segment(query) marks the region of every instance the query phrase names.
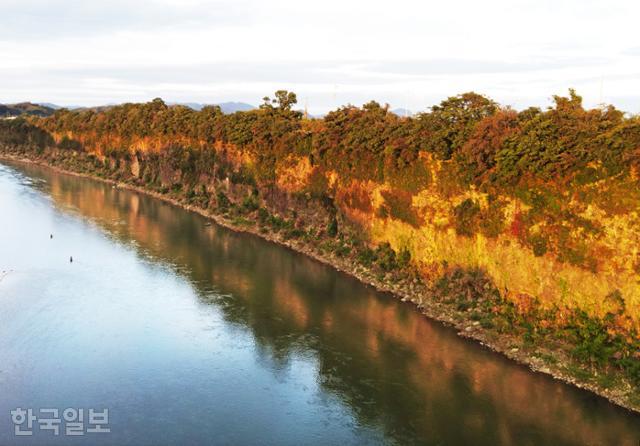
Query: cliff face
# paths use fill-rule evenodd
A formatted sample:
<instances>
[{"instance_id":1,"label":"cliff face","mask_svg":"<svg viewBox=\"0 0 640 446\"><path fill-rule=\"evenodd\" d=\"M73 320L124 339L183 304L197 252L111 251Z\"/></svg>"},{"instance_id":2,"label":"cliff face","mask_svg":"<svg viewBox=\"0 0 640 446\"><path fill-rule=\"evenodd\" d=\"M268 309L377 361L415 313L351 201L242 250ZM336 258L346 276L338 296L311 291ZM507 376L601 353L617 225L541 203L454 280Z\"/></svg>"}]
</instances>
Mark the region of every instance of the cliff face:
<instances>
[{"instance_id":1,"label":"cliff face","mask_svg":"<svg viewBox=\"0 0 640 446\"><path fill-rule=\"evenodd\" d=\"M603 319L608 313L626 315L631 319L620 324L637 327L640 320L640 224L636 181L630 180L625 184L601 183L562 193L557 206L577 221L566 220L558 222L540 221L528 226L526 235L523 221L534 219L535 205L522 199L469 190L461 192L449 191L439 178L441 171L431 165L433 181L429 186L411 194L385 183L334 180L335 203L343 218L359 232L366 235L366 240L378 244L388 242L396 252L409 251L412 260L426 279L433 280L443 273L446 264L485 270L503 295L521 308L535 303L545 310L556 309L561 319L563 310L581 309L591 316ZM595 200L580 199L591 194L608 195L615 192L627 195L627 208L607 211Z\"/></svg>"},{"instance_id":2,"label":"cliff face","mask_svg":"<svg viewBox=\"0 0 640 446\"><path fill-rule=\"evenodd\" d=\"M640 232L637 204L623 213L608 213L595 203L586 203L575 197L591 191L583 190L562 194L561 210L579 218L579 225L569 221L560 222L557 229L544 221L531 225L525 235L521 226L534 210L532 206L520 199L502 196L492 196L472 190L444 197L439 191L437 175L431 186L414 194L403 197L400 192L384 184L370 184L365 196L370 210L354 209L344 202L339 204L346 216L363 213L355 219L365 228L374 242L388 242L398 252L406 248L427 276L444 263L466 267L479 267L485 270L506 298L518 305L530 305L533 300L544 309L556 308L560 313L564 310L578 308L592 316L603 318L608 313L617 314L622 309L638 328L640 304L639 260ZM461 227L455 218L465 208L472 208L478 230ZM544 240L544 246L527 246L527 240L537 236ZM402 212L393 212L394 207L407 206ZM607 184L595 186L606 190ZM629 194L635 192L629 183ZM610 297L619 294L623 300ZM363 187L359 185L351 185L346 188Z\"/></svg>"},{"instance_id":3,"label":"cliff face","mask_svg":"<svg viewBox=\"0 0 640 446\"><path fill-rule=\"evenodd\" d=\"M289 155L276 161L273 180L268 187L255 180L258 160L250 152L229 144L201 145L214 153L208 160L185 160L165 148L173 144L177 147L194 142L144 138L131 141L125 156L104 156L104 147L114 143L112 138L90 145L93 136L66 132L51 135L58 144L65 138L79 142L99 166L105 165L122 179L181 193L203 206L214 209L223 195L234 205L241 207L251 200L271 213L294 221L296 227L326 229L335 215L350 234L356 234L373 247L388 242L396 253L408 252L412 262L426 281L434 281L450 267L482 268L505 297L525 312L531 309L552 310L560 323L576 308L600 320L608 314L616 315L616 324L625 329L640 328L640 195L636 172L625 178L612 177L584 184L574 184L551 190L546 186L516 190L511 194L464 189L455 184L446 164L426 155L418 159L427 180L414 192L387 182L344 178L337 172L314 166L312 157Z\"/></svg>"}]
</instances>

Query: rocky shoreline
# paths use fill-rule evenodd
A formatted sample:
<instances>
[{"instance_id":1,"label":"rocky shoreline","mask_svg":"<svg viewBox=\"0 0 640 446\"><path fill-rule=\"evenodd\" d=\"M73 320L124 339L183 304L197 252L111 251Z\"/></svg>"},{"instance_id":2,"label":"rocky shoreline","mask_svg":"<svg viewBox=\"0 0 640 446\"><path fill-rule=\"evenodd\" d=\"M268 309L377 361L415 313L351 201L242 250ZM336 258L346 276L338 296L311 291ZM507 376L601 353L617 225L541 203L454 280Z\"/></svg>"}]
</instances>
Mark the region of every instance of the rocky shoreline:
<instances>
[{"instance_id":1,"label":"rocky shoreline","mask_svg":"<svg viewBox=\"0 0 640 446\"><path fill-rule=\"evenodd\" d=\"M255 223L248 225L240 225L223 216L183 202L167 195L130 184L85 173L68 170L50 164L44 160L32 159L1 153L0 159L39 165L60 173L97 180L121 188L144 194L159 199L186 210L197 213L230 230L252 234L306 255L351 276L381 292L389 293L403 302L414 304L421 313L431 319L455 328L459 336L476 341L482 346L502 355L509 359L529 368L533 372L542 373L561 381L596 394L619 406L636 413L640 413L640 401L633 400L634 390L631 386L607 388L590 379L583 379L569 372L570 367L579 367L564 351L550 350L537 346L532 352L530 348L523 348L522 341L518 336L501 333L482 327L480 323L462 311L455 309L453 305L422 298L429 291L425 285L408 280L398 281L381 278L369 269L348 258L340 257L332 253L323 253L316 244L307 243L299 239L286 239L280 232L266 231Z\"/></svg>"}]
</instances>

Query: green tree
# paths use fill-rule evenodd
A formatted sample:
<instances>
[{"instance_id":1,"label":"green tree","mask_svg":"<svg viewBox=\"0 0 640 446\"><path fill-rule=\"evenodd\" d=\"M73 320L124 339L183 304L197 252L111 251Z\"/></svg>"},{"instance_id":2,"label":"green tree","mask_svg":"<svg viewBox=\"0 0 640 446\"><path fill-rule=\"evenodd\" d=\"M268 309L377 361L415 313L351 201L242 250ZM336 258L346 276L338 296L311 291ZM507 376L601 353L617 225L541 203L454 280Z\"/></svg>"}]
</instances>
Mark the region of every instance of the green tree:
<instances>
[{"instance_id":1,"label":"green tree","mask_svg":"<svg viewBox=\"0 0 640 446\"><path fill-rule=\"evenodd\" d=\"M284 90L279 90L274 93L275 97L272 99L268 96L263 97L263 103L259 108L266 110L272 110L275 108L274 105L277 105L277 109L281 111L291 111L291 109L297 102L297 97L295 93Z\"/></svg>"},{"instance_id":2,"label":"green tree","mask_svg":"<svg viewBox=\"0 0 640 446\"><path fill-rule=\"evenodd\" d=\"M439 105L431 107L431 112L419 115L418 120L429 136L423 142L426 149L437 154L442 159L450 159L455 151L462 147L479 121L495 113L498 109L498 105L493 101L479 94L473 92L469 92L454 97L450 97Z\"/></svg>"},{"instance_id":3,"label":"green tree","mask_svg":"<svg viewBox=\"0 0 640 446\"><path fill-rule=\"evenodd\" d=\"M275 97L274 101L278 104L278 107L282 110L288 111L291 110L292 106L297 103L297 97L295 93L284 90L279 90L275 92Z\"/></svg>"}]
</instances>

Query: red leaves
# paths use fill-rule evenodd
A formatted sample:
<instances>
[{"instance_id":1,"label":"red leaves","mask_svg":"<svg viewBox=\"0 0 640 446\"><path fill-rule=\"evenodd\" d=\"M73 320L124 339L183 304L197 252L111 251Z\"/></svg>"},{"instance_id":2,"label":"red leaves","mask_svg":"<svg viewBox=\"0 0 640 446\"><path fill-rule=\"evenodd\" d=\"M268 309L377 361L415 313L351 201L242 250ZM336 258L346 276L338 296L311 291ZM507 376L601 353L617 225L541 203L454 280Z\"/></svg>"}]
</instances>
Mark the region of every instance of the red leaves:
<instances>
[{"instance_id":1,"label":"red leaves","mask_svg":"<svg viewBox=\"0 0 640 446\"><path fill-rule=\"evenodd\" d=\"M520 240L524 240L526 235L526 228L525 224L523 220L522 213L518 211L515 215L513 220L510 226L510 231L511 235L519 239Z\"/></svg>"}]
</instances>

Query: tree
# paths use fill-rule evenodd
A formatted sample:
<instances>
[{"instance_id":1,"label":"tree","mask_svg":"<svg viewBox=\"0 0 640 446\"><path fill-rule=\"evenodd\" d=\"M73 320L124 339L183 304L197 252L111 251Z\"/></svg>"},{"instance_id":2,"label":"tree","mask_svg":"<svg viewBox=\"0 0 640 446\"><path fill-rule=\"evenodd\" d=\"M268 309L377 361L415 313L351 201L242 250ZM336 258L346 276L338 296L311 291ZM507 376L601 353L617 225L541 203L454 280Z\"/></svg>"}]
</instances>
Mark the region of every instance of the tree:
<instances>
[{"instance_id":1,"label":"tree","mask_svg":"<svg viewBox=\"0 0 640 446\"><path fill-rule=\"evenodd\" d=\"M275 92L276 99L273 101L278 104L278 106L281 110L285 110L287 111L291 110L292 106L297 103L297 97L295 93L284 90L279 90Z\"/></svg>"},{"instance_id":2,"label":"tree","mask_svg":"<svg viewBox=\"0 0 640 446\"><path fill-rule=\"evenodd\" d=\"M272 110L274 109L274 104L277 104L277 108L281 111L290 111L293 105L297 104L297 97L295 93L284 90L279 90L275 92L275 97L276 98L272 99L268 96L263 97L263 103L260 107L261 109Z\"/></svg>"},{"instance_id":3,"label":"tree","mask_svg":"<svg viewBox=\"0 0 640 446\"><path fill-rule=\"evenodd\" d=\"M632 142L631 133L619 138L624 122L622 113L611 107L604 109L585 110L582 105L582 98L571 88L568 97L552 96L556 105L543 112L528 109L519 114L518 119L521 130L513 136L505 139L501 149L495 156L498 176L505 182L512 183L525 176L535 175L546 180L558 179L583 170L593 163L602 163L610 174L620 172L623 154L629 150L621 141Z\"/></svg>"},{"instance_id":4,"label":"tree","mask_svg":"<svg viewBox=\"0 0 640 446\"><path fill-rule=\"evenodd\" d=\"M463 178L468 181L479 182L487 178L496 165L496 155L501 149L505 140L518 130L518 113L507 108L481 120L475 127L469 138L459 151L457 159Z\"/></svg>"},{"instance_id":5,"label":"tree","mask_svg":"<svg viewBox=\"0 0 640 446\"><path fill-rule=\"evenodd\" d=\"M469 92L454 97L450 97L439 105L431 107L431 112L419 115L418 119L429 135L425 142L426 149L437 154L441 158L446 160L451 158L454 152L463 146L476 124L482 119L495 113L498 109L498 105L493 101L479 94L473 92Z\"/></svg>"}]
</instances>

